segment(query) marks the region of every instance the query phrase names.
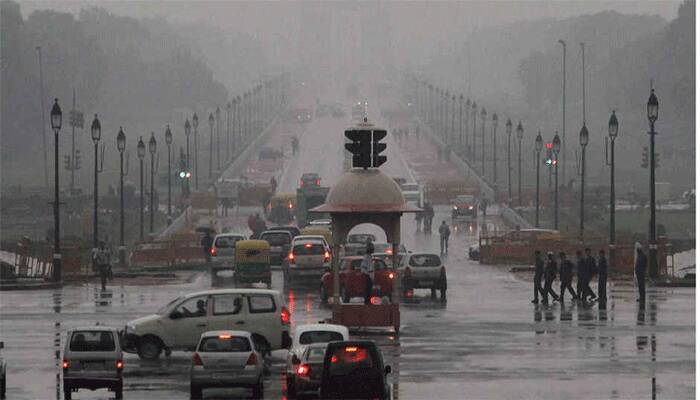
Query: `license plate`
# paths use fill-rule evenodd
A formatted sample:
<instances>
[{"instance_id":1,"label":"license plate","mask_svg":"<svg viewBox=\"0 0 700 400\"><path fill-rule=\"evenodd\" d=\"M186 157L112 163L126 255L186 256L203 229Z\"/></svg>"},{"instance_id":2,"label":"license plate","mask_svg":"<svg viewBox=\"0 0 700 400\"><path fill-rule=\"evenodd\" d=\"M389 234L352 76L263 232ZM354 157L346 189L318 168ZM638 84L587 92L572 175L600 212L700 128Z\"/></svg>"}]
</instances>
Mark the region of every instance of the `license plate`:
<instances>
[{"instance_id":1,"label":"license plate","mask_svg":"<svg viewBox=\"0 0 700 400\"><path fill-rule=\"evenodd\" d=\"M224 379L229 379L233 376L231 374L225 373L216 373L212 375L213 380L214 379L221 379L226 380Z\"/></svg>"},{"instance_id":2,"label":"license plate","mask_svg":"<svg viewBox=\"0 0 700 400\"><path fill-rule=\"evenodd\" d=\"M100 370L104 369L104 362L102 361L81 361L81 363L82 369L89 370Z\"/></svg>"}]
</instances>

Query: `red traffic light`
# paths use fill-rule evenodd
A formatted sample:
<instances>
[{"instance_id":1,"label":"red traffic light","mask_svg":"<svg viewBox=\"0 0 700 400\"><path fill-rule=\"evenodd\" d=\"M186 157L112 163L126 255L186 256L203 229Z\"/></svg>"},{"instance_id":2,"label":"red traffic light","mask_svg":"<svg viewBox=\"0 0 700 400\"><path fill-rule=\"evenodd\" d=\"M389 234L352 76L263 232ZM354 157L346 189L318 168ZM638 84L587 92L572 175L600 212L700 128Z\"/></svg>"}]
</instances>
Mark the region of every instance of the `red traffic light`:
<instances>
[{"instance_id":1,"label":"red traffic light","mask_svg":"<svg viewBox=\"0 0 700 400\"><path fill-rule=\"evenodd\" d=\"M553 148L553 144L552 142L548 142L547 144L546 142L546 147L547 149L551 149Z\"/></svg>"}]
</instances>

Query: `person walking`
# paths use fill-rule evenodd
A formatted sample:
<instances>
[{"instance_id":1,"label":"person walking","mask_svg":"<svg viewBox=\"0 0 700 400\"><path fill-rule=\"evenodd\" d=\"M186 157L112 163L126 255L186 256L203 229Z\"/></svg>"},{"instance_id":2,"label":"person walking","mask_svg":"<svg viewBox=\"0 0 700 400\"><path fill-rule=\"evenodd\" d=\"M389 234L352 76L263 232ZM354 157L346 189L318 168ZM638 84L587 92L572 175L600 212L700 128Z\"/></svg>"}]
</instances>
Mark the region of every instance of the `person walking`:
<instances>
[{"instance_id":1,"label":"person walking","mask_svg":"<svg viewBox=\"0 0 700 400\"><path fill-rule=\"evenodd\" d=\"M647 264L647 257L644 253L642 246L638 241L635 244L636 253L635 262L635 270L634 270L638 287L639 293L639 297L637 300L640 304L644 306L646 297L645 294L645 283Z\"/></svg>"},{"instance_id":2,"label":"person walking","mask_svg":"<svg viewBox=\"0 0 700 400\"><path fill-rule=\"evenodd\" d=\"M441 255L443 254L447 254L448 252L449 237L451 233L449 226L445 223L447 222L443 220L439 228L440 242Z\"/></svg>"},{"instance_id":3,"label":"person walking","mask_svg":"<svg viewBox=\"0 0 700 400\"><path fill-rule=\"evenodd\" d=\"M101 282L101 289L106 291L106 284L110 268L111 270L111 256L109 251L106 247L105 241L100 241L99 247L95 255L96 263L97 264Z\"/></svg>"},{"instance_id":4,"label":"person walking","mask_svg":"<svg viewBox=\"0 0 700 400\"><path fill-rule=\"evenodd\" d=\"M427 202L425 203L424 212L425 212L424 219L424 231L427 232L431 232L432 230L432 220L434 216L434 210L431 203Z\"/></svg>"},{"instance_id":5,"label":"person walking","mask_svg":"<svg viewBox=\"0 0 700 400\"><path fill-rule=\"evenodd\" d=\"M602 248L599 253L598 262L598 294L599 308L605 308L607 300L607 285L608 263L605 254L605 252Z\"/></svg>"},{"instance_id":6,"label":"person walking","mask_svg":"<svg viewBox=\"0 0 700 400\"><path fill-rule=\"evenodd\" d=\"M542 285L542 279L544 276L545 267L544 269L544 261L539 250L535 250L535 273L533 278L534 288L533 290L534 294L534 298L532 301L533 304L539 304L539 295L541 294L544 299L545 295Z\"/></svg>"},{"instance_id":7,"label":"person walking","mask_svg":"<svg viewBox=\"0 0 700 400\"><path fill-rule=\"evenodd\" d=\"M566 255L563 251L559 253L560 261L560 266L559 270L560 276L560 298L562 303L563 303L566 290L568 290L571 295L573 300L576 300L578 297L572 286L573 272L573 263L567 259Z\"/></svg>"},{"instance_id":8,"label":"person walking","mask_svg":"<svg viewBox=\"0 0 700 400\"><path fill-rule=\"evenodd\" d=\"M270 179L271 193L274 194L276 193L277 186L277 182L274 176L273 175Z\"/></svg>"},{"instance_id":9,"label":"person walking","mask_svg":"<svg viewBox=\"0 0 700 400\"><path fill-rule=\"evenodd\" d=\"M584 250L585 254L584 259L584 264L586 267L586 271L585 280L582 285L586 297L590 297L589 301L595 301L597 297L590 287L590 283L597 272L597 268L595 258L591 254L591 248L585 248Z\"/></svg>"},{"instance_id":10,"label":"person walking","mask_svg":"<svg viewBox=\"0 0 700 400\"><path fill-rule=\"evenodd\" d=\"M211 260L211 246L212 248L213 239L209 230L207 230L204 236L201 241L201 244L205 259L208 264Z\"/></svg>"},{"instance_id":11,"label":"person walking","mask_svg":"<svg viewBox=\"0 0 700 400\"><path fill-rule=\"evenodd\" d=\"M557 264L553 254L551 251L547 254L548 258L547 263L545 269L545 282L542 304L548 304L548 295L551 294L554 301L559 301L559 298L552 288L553 283L556 278L557 270Z\"/></svg>"},{"instance_id":12,"label":"person walking","mask_svg":"<svg viewBox=\"0 0 700 400\"><path fill-rule=\"evenodd\" d=\"M416 232L419 232L421 229L423 221L423 218L424 210L422 210L415 213L416 228Z\"/></svg>"}]
</instances>

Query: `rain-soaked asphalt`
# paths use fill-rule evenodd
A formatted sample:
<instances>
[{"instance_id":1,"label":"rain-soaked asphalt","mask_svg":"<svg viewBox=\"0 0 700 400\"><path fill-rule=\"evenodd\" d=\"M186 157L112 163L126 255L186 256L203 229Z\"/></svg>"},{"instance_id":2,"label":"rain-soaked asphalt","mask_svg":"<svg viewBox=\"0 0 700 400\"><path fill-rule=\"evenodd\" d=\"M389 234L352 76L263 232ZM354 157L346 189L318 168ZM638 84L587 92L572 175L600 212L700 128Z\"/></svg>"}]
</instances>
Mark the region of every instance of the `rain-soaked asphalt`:
<instances>
[{"instance_id":1,"label":"rain-soaked asphalt","mask_svg":"<svg viewBox=\"0 0 700 400\"><path fill-rule=\"evenodd\" d=\"M646 310L640 310L630 282L614 282L607 312L575 305L534 306L530 302L532 294L529 276L510 273L510 267L481 265L468 259L466 248L477 241L476 228L461 226L452 232L450 255L444 258L448 276L448 297L445 305L430 300L429 291L417 292L415 303L401 305L401 335L364 335L379 342L387 363L391 364L394 399L461 399L544 398L548 399L661 398L693 398L695 394L695 290L691 288L662 288L649 290ZM61 399L59 358L68 328L99 323L121 327L129 320L152 312L180 294L212 287L208 274L200 273L189 283L174 285L112 287L101 293L95 285L67 286L60 290L0 292L0 337L5 343L4 355L8 363L8 399ZM191 353L178 352L148 363L129 353L125 358L125 399L183 399L189 396L188 371ZM319 171L327 185L340 176L339 152L312 146L339 132L348 122L316 118L305 128L300 158L291 161L279 188L293 188L301 173ZM274 272L272 288L284 290L294 325L318 321L330 316L330 311L320 305L315 280L306 286L283 288L281 273ZM437 250L438 236L415 232L413 217L403 217L402 240L410 251ZM275 351L270 375L265 379L265 398L283 398L282 368L285 351ZM244 390L205 390L207 398L230 398L250 395ZM81 391L74 398L114 398L107 391ZM448 208L437 208L436 222L448 217ZM400 168L387 166L391 173L401 173Z\"/></svg>"}]
</instances>

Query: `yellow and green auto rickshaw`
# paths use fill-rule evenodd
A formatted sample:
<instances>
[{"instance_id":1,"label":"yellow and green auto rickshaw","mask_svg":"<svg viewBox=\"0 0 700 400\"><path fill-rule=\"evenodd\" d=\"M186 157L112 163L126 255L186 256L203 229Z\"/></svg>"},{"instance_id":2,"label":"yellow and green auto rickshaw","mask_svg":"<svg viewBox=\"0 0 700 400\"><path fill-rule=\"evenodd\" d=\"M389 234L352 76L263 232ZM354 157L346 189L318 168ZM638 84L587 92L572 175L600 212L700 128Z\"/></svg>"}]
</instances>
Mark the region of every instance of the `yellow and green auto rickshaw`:
<instances>
[{"instance_id":1,"label":"yellow and green auto rickshaw","mask_svg":"<svg viewBox=\"0 0 700 400\"><path fill-rule=\"evenodd\" d=\"M267 241L259 240L244 240L236 242L234 264L235 268L234 275L234 282L237 288L244 285L260 282L266 283L268 289L271 287L270 250L270 245Z\"/></svg>"}]
</instances>

